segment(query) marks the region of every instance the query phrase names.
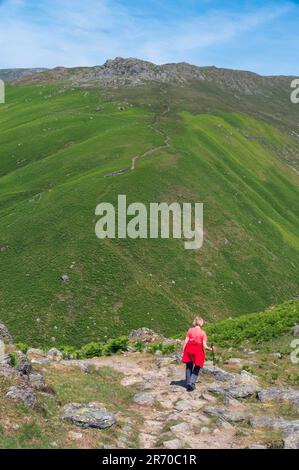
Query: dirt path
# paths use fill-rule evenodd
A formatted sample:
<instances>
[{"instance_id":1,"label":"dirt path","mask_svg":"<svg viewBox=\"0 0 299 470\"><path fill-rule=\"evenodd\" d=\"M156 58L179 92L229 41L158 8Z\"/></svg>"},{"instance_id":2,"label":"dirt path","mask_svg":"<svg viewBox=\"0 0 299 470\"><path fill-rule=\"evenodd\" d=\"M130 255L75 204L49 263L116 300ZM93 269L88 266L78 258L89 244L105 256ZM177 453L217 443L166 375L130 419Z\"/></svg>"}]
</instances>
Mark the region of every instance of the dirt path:
<instances>
[{"instance_id":1,"label":"dirt path","mask_svg":"<svg viewBox=\"0 0 299 470\"><path fill-rule=\"evenodd\" d=\"M131 167L114 171L104 175L106 177L117 176L126 173L130 171L134 171L136 168L136 164L137 160L150 156L162 150L170 147L171 140L169 135L165 132L155 127L158 122L162 116L164 116L169 113L171 107L167 106L165 110L159 115L154 115L154 123L148 126L156 133L164 137L164 144L160 146L155 147L143 153L143 154L132 157L131 162Z\"/></svg>"},{"instance_id":2,"label":"dirt path","mask_svg":"<svg viewBox=\"0 0 299 470\"><path fill-rule=\"evenodd\" d=\"M233 399L224 408L220 406L216 395L210 392L211 385L223 385L223 381L215 381L216 377L211 377L206 373L201 375L195 391L191 393L187 393L184 382L184 365L176 363L173 357L158 357L141 353L128 353L121 356L104 357L84 360L61 361L67 365L78 366L83 369L91 365L97 368L105 366L111 367L124 375L121 384L127 387L133 386L139 390L132 402L131 409L142 417L143 423L138 430L140 446L144 448L189 448L193 449L216 448L244 448L255 442L254 431L244 436L239 432L238 425L249 411L243 403ZM240 377L242 387L248 386L247 380L243 383ZM223 410L227 412L227 416L221 417ZM213 369L208 364L206 371ZM251 386L256 383L253 378ZM206 412L210 409L210 413Z\"/></svg>"}]
</instances>

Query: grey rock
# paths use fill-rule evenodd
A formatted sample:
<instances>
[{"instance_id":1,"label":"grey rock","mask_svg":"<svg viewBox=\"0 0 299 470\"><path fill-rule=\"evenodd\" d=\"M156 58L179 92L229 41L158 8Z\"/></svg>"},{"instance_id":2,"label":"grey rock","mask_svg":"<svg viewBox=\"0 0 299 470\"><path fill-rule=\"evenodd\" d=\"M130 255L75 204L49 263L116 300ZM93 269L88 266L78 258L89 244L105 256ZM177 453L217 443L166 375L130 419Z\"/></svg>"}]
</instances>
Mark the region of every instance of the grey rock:
<instances>
[{"instance_id":1,"label":"grey rock","mask_svg":"<svg viewBox=\"0 0 299 470\"><path fill-rule=\"evenodd\" d=\"M170 427L171 432L172 432L176 435L184 434L185 435L190 432L190 424L184 422L182 423L181 423L174 425Z\"/></svg>"},{"instance_id":2,"label":"grey rock","mask_svg":"<svg viewBox=\"0 0 299 470\"><path fill-rule=\"evenodd\" d=\"M187 63L167 64L159 65L146 61L133 58L127 58L117 57L112 60L108 60L102 65L94 67L87 67L83 69L69 69L62 67L57 67L44 73L36 73L31 77L31 68L29 77L25 78L28 72L12 71L0 71L0 77L10 77L15 75L25 83L36 83L41 84L50 82L73 85L75 83L80 86L96 86L117 88L121 86L137 86L149 81L161 83L173 82L179 84L187 83L191 80L204 81L215 85L226 90L228 89L247 95L265 95L265 89L269 89L274 83L281 83L282 77L265 77L244 71L236 71L225 69L219 69L215 67L198 67ZM288 80L287 76L284 81Z\"/></svg>"},{"instance_id":3,"label":"grey rock","mask_svg":"<svg viewBox=\"0 0 299 470\"><path fill-rule=\"evenodd\" d=\"M202 368L202 373L213 377L215 380L223 382L227 381L230 382L234 383L237 379L236 375L225 371L222 369L215 366L216 367L212 366L206 365Z\"/></svg>"},{"instance_id":4,"label":"grey rock","mask_svg":"<svg viewBox=\"0 0 299 470\"><path fill-rule=\"evenodd\" d=\"M14 343L13 342L13 339L6 326L2 323L0 323L0 340L1 340L10 344Z\"/></svg>"},{"instance_id":5,"label":"grey rock","mask_svg":"<svg viewBox=\"0 0 299 470\"><path fill-rule=\"evenodd\" d=\"M258 394L258 397L260 401L265 402L274 400L283 401L289 401L293 403L297 406L299 407L299 390L291 389L287 389L272 387L274 388L265 389L261 390Z\"/></svg>"},{"instance_id":6,"label":"grey rock","mask_svg":"<svg viewBox=\"0 0 299 470\"><path fill-rule=\"evenodd\" d=\"M0 70L0 79L4 80L5 81L12 81L17 80L21 78L28 77L47 70L48 69L42 68L17 68L15 69L4 69Z\"/></svg>"},{"instance_id":7,"label":"grey rock","mask_svg":"<svg viewBox=\"0 0 299 470\"><path fill-rule=\"evenodd\" d=\"M22 375L26 375L29 376L32 370L32 366L31 362L25 354L19 351L17 353L18 357L18 361L16 367L15 365L15 369Z\"/></svg>"},{"instance_id":8,"label":"grey rock","mask_svg":"<svg viewBox=\"0 0 299 470\"><path fill-rule=\"evenodd\" d=\"M203 410L206 414L213 416L215 416L228 422L233 422L235 423L249 420L249 415L242 410L224 408L215 406L216 407L208 407Z\"/></svg>"},{"instance_id":9,"label":"grey rock","mask_svg":"<svg viewBox=\"0 0 299 470\"><path fill-rule=\"evenodd\" d=\"M299 449L299 431L298 431L288 435L284 440L284 448L287 449Z\"/></svg>"},{"instance_id":10,"label":"grey rock","mask_svg":"<svg viewBox=\"0 0 299 470\"><path fill-rule=\"evenodd\" d=\"M31 373L29 377L29 382L32 387L37 390L42 391L46 390L46 385L44 379L44 378L41 374L37 373Z\"/></svg>"},{"instance_id":11,"label":"grey rock","mask_svg":"<svg viewBox=\"0 0 299 470\"><path fill-rule=\"evenodd\" d=\"M5 352L1 353L0 354L0 365L11 365L11 358L10 354L6 354ZM3 342L2 345L3 347Z\"/></svg>"},{"instance_id":12,"label":"grey rock","mask_svg":"<svg viewBox=\"0 0 299 470\"><path fill-rule=\"evenodd\" d=\"M155 400L154 396L149 393L138 393L133 397L133 401L138 404L141 405L147 406L151 406L154 404Z\"/></svg>"},{"instance_id":13,"label":"grey rock","mask_svg":"<svg viewBox=\"0 0 299 470\"><path fill-rule=\"evenodd\" d=\"M0 377L16 377L18 374L18 372L12 367L8 364L0 364Z\"/></svg>"},{"instance_id":14,"label":"grey rock","mask_svg":"<svg viewBox=\"0 0 299 470\"><path fill-rule=\"evenodd\" d=\"M33 356L38 356L45 357L46 355L46 354L42 349L34 348L29 348L26 354L27 354L28 357Z\"/></svg>"},{"instance_id":15,"label":"grey rock","mask_svg":"<svg viewBox=\"0 0 299 470\"><path fill-rule=\"evenodd\" d=\"M63 274L62 276L61 274L61 280L64 282L68 282L70 279L68 275L67 274Z\"/></svg>"},{"instance_id":16,"label":"grey rock","mask_svg":"<svg viewBox=\"0 0 299 470\"><path fill-rule=\"evenodd\" d=\"M158 339L160 336L152 330L148 328L144 327L136 330L132 330L129 335L129 340L132 341L141 341L146 343L150 343Z\"/></svg>"},{"instance_id":17,"label":"grey rock","mask_svg":"<svg viewBox=\"0 0 299 470\"><path fill-rule=\"evenodd\" d=\"M233 398L237 399L238 398L246 398L252 396L256 396L260 389L260 387L256 385L252 384L236 384L238 385L226 386L208 386L208 391L213 393L226 395Z\"/></svg>"},{"instance_id":18,"label":"grey rock","mask_svg":"<svg viewBox=\"0 0 299 470\"><path fill-rule=\"evenodd\" d=\"M48 358L44 357L35 357L37 358L32 358L31 361L32 364L41 364L39 365L49 364L50 362L50 360Z\"/></svg>"},{"instance_id":19,"label":"grey rock","mask_svg":"<svg viewBox=\"0 0 299 470\"><path fill-rule=\"evenodd\" d=\"M116 418L113 414L109 412L99 403L92 402L87 404L71 403L66 405L63 409L61 418L70 422L78 426L85 428L94 428L105 429L110 427L116 423Z\"/></svg>"},{"instance_id":20,"label":"grey rock","mask_svg":"<svg viewBox=\"0 0 299 470\"><path fill-rule=\"evenodd\" d=\"M269 417L265 417L259 416L256 417L252 416L249 421L252 427L261 427L270 428L281 431L287 435L291 434L295 432L299 431L299 420L288 421L282 418Z\"/></svg>"},{"instance_id":21,"label":"grey rock","mask_svg":"<svg viewBox=\"0 0 299 470\"><path fill-rule=\"evenodd\" d=\"M257 386L258 382L259 384L258 377L245 370L242 370L240 375L238 379L238 382L242 383L251 384L256 384Z\"/></svg>"},{"instance_id":22,"label":"grey rock","mask_svg":"<svg viewBox=\"0 0 299 470\"><path fill-rule=\"evenodd\" d=\"M26 385L16 385L18 386L14 386L10 387L6 395L9 398L16 401L25 403L27 406L32 407L35 405L36 401L36 396L34 390L30 387Z\"/></svg>"},{"instance_id":23,"label":"grey rock","mask_svg":"<svg viewBox=\"0 0 299 470\"><path fill-rule=\"evenodd\" d=\"M47 358L53 361L58 361L62 360L63 356L62 352L60 351L56 348L52 348L48 351L47 356Z\"/></svg>"},{"instance_id":24,"label":"grey rock","mask_svg":"<svg viewBox=\"0 0 299 470\"><path fill-rule=\"evenodd\" d=\"M192 405L190 401L188 400L178 400L174 407L176 411L188 411L192 409Z\"/></svg>"}]
</instances>

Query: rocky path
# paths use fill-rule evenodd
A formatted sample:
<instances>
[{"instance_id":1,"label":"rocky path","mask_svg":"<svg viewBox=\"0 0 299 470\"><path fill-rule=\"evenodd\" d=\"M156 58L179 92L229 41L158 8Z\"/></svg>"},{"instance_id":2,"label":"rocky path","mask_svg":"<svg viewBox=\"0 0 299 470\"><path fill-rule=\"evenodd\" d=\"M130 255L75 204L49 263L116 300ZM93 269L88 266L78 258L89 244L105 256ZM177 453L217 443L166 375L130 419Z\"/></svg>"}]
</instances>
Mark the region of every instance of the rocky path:
<instances>
[{"instance_id":1,"label":"rocky path","mask_svg":"<svg viewBox=\"0 0 299 470\"><path fill-rule=\"evenodd\" d=\"M215 448L231 448L262 447L266 445L259 442L264 432L280 432L286 448L299 444L299 420L288 420L270 414L265 403L274 400L290 400L299 407L299 391L293 390L263 389L256 377L244 371L240 374L224 371L208 363L203 370L195 391L191 393L187 392L184 385L184 368L182 364L178 364L175 357L158 357L136 353L130 353L120 356L74 361L62 361L62 363L75 365L83 369L92 365L98 368L105 366L111 367L123 374L122 385L139 389L132 402L132 409L142 416L143 422L139 430L140 446L144 448L190 448L194 449Z\"/></svg>"}]
</instances>

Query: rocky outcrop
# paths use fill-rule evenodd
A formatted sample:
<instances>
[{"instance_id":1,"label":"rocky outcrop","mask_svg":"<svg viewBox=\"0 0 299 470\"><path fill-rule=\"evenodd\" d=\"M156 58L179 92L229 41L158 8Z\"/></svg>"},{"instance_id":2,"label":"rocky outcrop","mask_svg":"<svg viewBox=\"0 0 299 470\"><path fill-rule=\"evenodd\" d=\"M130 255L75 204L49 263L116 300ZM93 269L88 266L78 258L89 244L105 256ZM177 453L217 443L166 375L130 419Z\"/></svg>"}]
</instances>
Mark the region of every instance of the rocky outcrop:
<instances>
[{"instance_id":1,"label":"rocky outcrop","mask_svg":"<svg viewBox=\"0 0 299 470\"><path fill-rule=\"evenodd\" d=\"M230 397L237 398L245 398L253 396L257 396L257 394L261 388L260 386L253 384L238 384L236 385L230 385L222 386L216 385L208 386L208 391L212 393L227 395Z\"/></svg>"},{"instance_id":2,"label":"rocky outcrop","mask_svg":"<svg viewBox=\"0 0 299 470\"><path fill-rule=\"evenodd\" d=\"M132 330L129 335L129 341L141 341L145 343L151 343L157 340L160 336L152 330L148 328L144 327L136 330Z\"/></svg>"},{"instance_id":3,"label":"rocky outcrop","mask_svg":"<svg viewBox=\"0 0 299 470\"><path fill-rule=\"evenodd\" d=\"M290 79L287 77L266 77L250 72L211 67L200 67L185 63L172 63L159 65L146 61L134 58L128 58L116 57L115 59L106 61L103 65L92 67L84 67L70 68L60 67L27 77L20 75L19 77L23 83L60 83L79 86L90 85L115 88L125 86L132 86L141 85L147 82L169 83L174 83L182 85L189 82L200 81L211 82L218 86L227 90L233 90L246 95L258 95L263 94L265 89L268 89L282 82L289 87Z\"/></svg>"},{"instance_id":4,"label":"rocky outcrop","mask_svg":"<svg viewBox=\"0 0 299 470\"><path fill-rule=\"evenodd\" d=\"M15 377L19 374L18 373L15 368L12 367L8 364L0 364L0 377Z\"/></svg>"},{"instance_id":5,"label":"rocky outcrop","mask_svg":"<svg viewBox=\"0 0 299 470\"><path fill-rule=\"evenodd\" d=\"M6 326L2 323L0 323L0 340L1 340L7 343L13 343L13 339Z\"/></svg>"},{"instance_id":6,"label":"rocky outcrop","mask_svg":"<svg viewBox=\"0 0 299 470\"><path fill-rule=\"evenodd\" d=\"M35 75L42 72L47 70L44 68L24 68L26 69L19 68L15 68L13 69L0 69L0 79L6 81L12 81L23 78Z\"/></svg>"},{"instance_id":7,"label":"rocky outcrop","mask_svg":"<svg viewBox=\"0 0 299 470\"><path fill-rule=\"evenodd\" d=\"M291 389L287 389L272 387L273 388L265 389L259 391L258 396L259 400L263 402L271 401L275 400L282 401L289 401L293 403L298 407L299 407L299 390Z\"/></svg>"},{"instance_id":8,"label":"rocky outcrop","mask_svg":"<svg viewBox=\"0 0 299 470\"><path fill-rule=\"evenodd\" d=\"M61 361L63 357L63 355L61 351L56 348L52 348L48 351L47 356L47 358L51 361Z\"/></svg>"},{"instance_id":9,"label":"rocky outcrop","mask_svg":"<svg viewBox=\"0 0 299 470\"><path fill-rule=\"evenodd\" d=\"M203 368L201 373L206 374L213 377L216 381L235 383L236 379L236 375L228 372L218 367L206 364Z\"/></svg>"},{"instance_id":10,"label":"rocky outcrop","mask_svg":"<svg viewBox=\"0 0 299 470\"><path fill-rule=\"evenodd\" d=\"M27 356L23 353L19 351L16 353L18 357L17 366L16 364L15 368L21 375L24 375L29 376L32 370L32 365L30 361Z\"/></svg>"},{"instance_id":11,"label":"rocky outcrop","mask_svg":"<svg viewBox=\"0 0 299 470\"><path fill-rule=\"evenodd\" d=\"M252 427L260 427L271 428L275 430L281 431L287 435L291 434L295 432L299 431L299 420L286 420L282 418L271 417L263 416L252 416L250 419L250 423Z\"/></svg>"},{"instance_id":12,"label":"rocky outcrop","mask_svg":"<svg viewBox=\"0 0 299 470\"><path fill-rule=\"evenodd\" d=\"M6 396L11 399L19 402L23 402L25 404L30 407L33 407L36 403L36 396L34 390L30 386L24 385L17 385L9 388L8 392L7 392Z\"/></svg>"},{"instance_id":13,"label":"rocky outcrop","mask_svg":"<svg viewBox=\"0 0 299 470\"><path fill-rule=\"evenodd\" d=\"M78 426L85 428L92 428L105 429L110 427L116 423L116 417L111 413L106 410L101 404L96 402L86 404L72 403L68 404L63 408L61 418L70 422Z\"/></svg>"},{"instance_id":14,"label":"rocky outcrop","mask_svg":"<svg viewBox=\"0 0 299 470\"><path fill-rule=\"evenodd\" d=\"M249 413L245 413L243 409L233 409L218 407L206 407L204 410L205 413L209 415L218 417L219 418L229 422L236 423L243 421L248 421L249 419Z\"/></svg>"},{"instance_id":15,"label":"rocky outcrop","mask_svg":"<svg viewBox=\"0 0 299 470\"><path fill-rule=\"evenodd\" d=\"M29 377L29 382L32 387L36 390L40 391L44 391L46 390L46 386L44 378L41 374L37 373L31 373Z\"/></svg>"}]
</instances>

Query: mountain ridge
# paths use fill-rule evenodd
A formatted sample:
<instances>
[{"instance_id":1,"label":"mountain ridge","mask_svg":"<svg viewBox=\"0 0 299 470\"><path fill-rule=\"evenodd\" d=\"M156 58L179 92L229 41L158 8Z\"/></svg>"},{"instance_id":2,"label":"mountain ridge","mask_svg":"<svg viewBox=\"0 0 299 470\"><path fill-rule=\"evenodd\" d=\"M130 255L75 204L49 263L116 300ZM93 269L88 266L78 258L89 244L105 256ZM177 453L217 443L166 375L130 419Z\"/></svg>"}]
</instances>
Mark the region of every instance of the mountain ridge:
<instances>
[{"instance_id":1,"label":"mountain ridge","mask_svg":"<svg viewBox=\"0 0 299 470\"><path fill-rule=\"evenodd\" d=\"M25 83L71 83L79 85L93 84L101 84L102 86L113 87L136 85L144 83L148 81L153 81L164 83L174 82L183 84L189 81L196 80L215 82L223 86L243 92L247 94L260 93L264 87L272 87L274 83L284 82L296 77L280 75L272 75L264 76L250 71L224 68L213 66L197 66L186 62L168 63L157 65L152 62L140 59L116 57L115 59L107 59L104 64L90 67L83 66L77 67L56 67L52 69L37 69L38 73L34 73L34 69L28 69L28 73L22 73L14 79L18 82ZM0 69L0 79L2 74Z\"/></svg>"}]
</instances>

